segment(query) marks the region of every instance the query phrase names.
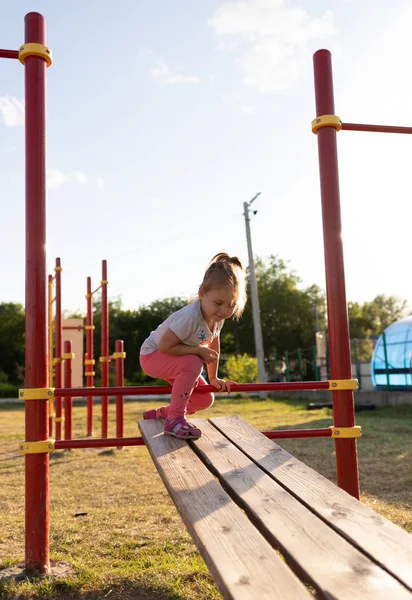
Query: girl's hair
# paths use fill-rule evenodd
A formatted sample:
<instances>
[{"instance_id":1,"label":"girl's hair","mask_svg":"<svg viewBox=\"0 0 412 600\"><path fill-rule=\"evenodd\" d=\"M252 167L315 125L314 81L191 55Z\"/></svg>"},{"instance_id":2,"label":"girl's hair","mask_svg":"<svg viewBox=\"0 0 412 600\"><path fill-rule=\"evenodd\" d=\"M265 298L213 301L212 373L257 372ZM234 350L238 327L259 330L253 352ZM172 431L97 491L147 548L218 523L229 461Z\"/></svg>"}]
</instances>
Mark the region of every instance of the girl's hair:
<instances>
[{"instance_id":1,"label":"girl's hair","mask_svg":"<svg viewBox=\"0 0 412 600\"><path fill-rule=\"evenodd\" d=\"M203 280L199 288L199 296L213 288L227 287L231 292L236 305L233 314L234 320L239 320L244 310L247 298L246 285L246 274L238 257L231 257L227 254L222 252L214 256L210 262L208 268L205 273Z\"/></svg>"}]
</instances>

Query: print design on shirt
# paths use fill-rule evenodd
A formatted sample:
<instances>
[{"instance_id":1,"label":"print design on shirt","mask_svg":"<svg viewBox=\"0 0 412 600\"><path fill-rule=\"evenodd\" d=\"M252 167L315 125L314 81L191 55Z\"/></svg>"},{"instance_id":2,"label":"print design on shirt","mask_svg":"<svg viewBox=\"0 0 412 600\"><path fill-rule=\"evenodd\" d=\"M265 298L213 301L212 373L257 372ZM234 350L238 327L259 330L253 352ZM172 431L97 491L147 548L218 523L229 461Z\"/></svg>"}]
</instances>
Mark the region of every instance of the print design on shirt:
<instances>
[{"instance_id":1,"label":"print design on shirt","mask_svg":"<svg viewBox=\"0 0 412 600\"><path fill-rule=\"evenodd\" d=\"M198 334L198 339L199 337L200 341L205 341L206 339L206 334L203 328Z\"/></svg>"}]
</instances>

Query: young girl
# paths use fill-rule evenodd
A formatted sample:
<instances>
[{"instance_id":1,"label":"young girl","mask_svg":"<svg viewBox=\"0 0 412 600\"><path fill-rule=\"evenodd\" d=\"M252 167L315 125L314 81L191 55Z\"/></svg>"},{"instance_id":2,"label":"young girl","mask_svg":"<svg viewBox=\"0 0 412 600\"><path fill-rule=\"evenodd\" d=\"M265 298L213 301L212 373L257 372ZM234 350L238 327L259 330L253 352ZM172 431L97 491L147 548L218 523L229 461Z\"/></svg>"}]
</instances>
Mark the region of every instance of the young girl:
<instances>
[{"instance_id":1,"label":"young girl","mask_svg":"<svg viewBox=\"0 0 412 600\"><path fill-rule=\"evenodd\" d=\"M183 439L197 439L202 435L200 429L186 421L185 416L210 407L215 399L213 393L193 393L195 386L208 384L201 375L204 363L206 363L210 384L220 391L230 392L230 384L235 382L226 381L217 377L220 348L220 333L225 319L233 317L238 320L243 312L246 301L246 288L245 273L239 259L220 252L211 261L198 291L198 297L186 306L170 315L143 343L140 353L140 363L143 371L152 377L164 379L172 384L171 404L159 408L145 411L143 415L144 419L165 419L164 434Z\"/></svg>"}]
</instances>

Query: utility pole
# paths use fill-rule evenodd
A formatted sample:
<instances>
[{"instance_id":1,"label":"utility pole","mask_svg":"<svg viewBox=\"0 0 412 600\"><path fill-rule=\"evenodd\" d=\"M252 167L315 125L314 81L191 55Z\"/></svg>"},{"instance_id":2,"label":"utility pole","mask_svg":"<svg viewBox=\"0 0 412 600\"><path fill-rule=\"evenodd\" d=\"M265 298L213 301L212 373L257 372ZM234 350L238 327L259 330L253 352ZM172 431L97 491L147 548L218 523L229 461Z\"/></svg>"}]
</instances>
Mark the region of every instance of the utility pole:
<instances>
[{"instance_id":1,"label":"utility pole","mask_svg":"<svg viewBox=\"0 0 412 600\"><path fill-rule=\"evenodd\" d=\"M266 382L266 372L265 368L264 357L262 333L259 301L253 256L250 226L249 209L250 206L260 194L259 192L248 202L244 202L244 212L249 261L250 283L254 331L255 344L258 367L259 382ZM253 212L256 214L257 210Z\"/></svg>"}]
</instances>

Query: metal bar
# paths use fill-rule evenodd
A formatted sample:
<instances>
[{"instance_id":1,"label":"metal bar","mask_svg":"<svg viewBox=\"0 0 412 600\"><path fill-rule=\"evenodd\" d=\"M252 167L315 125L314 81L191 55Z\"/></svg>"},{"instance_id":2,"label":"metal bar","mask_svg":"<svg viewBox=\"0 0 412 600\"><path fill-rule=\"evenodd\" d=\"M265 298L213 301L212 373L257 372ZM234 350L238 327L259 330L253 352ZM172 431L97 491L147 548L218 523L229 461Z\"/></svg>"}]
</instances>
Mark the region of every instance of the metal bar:
<instances>
[{"instance_id":1,"label":"metal bar","mask_svg":"<svg viewBox=\"0 0 412 600\"><path fill-rule=\"evenodd\" d=\"M55 322L55 356L57 360L55 362L55 387L62 387L62 364L61 360L62 354L62 312L61 289L61 262L60 258L56 258L55 265L56 293ZM56 411L55 432L56 440L60 440L62 436L62 424L61 420L62 414L62 402L61 398L57 398L55 407Z\"/></svg>"},{"instance_id":2,"label":"metal bar","mask_svg":"<svg viewBox=\"0 0 412 600\"><path fill-rule=\"evenodd\" d=\"M48 382L46 245L46 63L41 57L28 56L25 63L25 132L26 184L26 340L25 363L25 387L36 388L46 387ZM49 453L25 455L25 572L36 574L44 574L50 571L49 552ZM34 402L27 402L25 409L25 440L29 442L48 440L48 398ZM46 30L44 16L32 11L25 16L25 43L35 43L46 44Z\"/></svg>"},{"instance_id":3,"label":"metal bar","mask_svg":"<svg viewBox=\"0 0 412 600\"><path fill-rule=\"evenodd\" d=\"M119 438L123 437L124 429L124 395L116 395L116 436ZM115 358L116 378L116 387L124 387L124 358ZM124 353L124 344L123 340L116 340L115 345L115 353Z\"/></svg>"},{"instance_id":4,"label":"metal bar","mask_svg":"<svg viewBox=\"0 0 412 600\"><path fill-rule=\"evenodd\" d=\"M332 437L332 433L330 428L319 428L317 429L300 429L282 430L278 430L266 432L261 432L270 439L304 438L327 437Z\"/></svg>"},{"instance_id":5,"label":"metal bar","mask_svg":"<svg viewBox=\"0 0 412 600\"><path fill-rule=\"evenodd\" d=\"M17 59L18 59L19 55L19 52L16 50L14 50L0 49L0 58Z\"/></svg>"},{"instance_id":6,"label":"metal bar","mask_svg":"<svg viewBox=\"0 0 412 600\"><path fill-rule=\"evenodd\" d=\"M74 448L82 449L89 448L115 447L136 446L146 445L142 437L130 438L117 437L115 438L87 439L82 439L59 441L55 441L55 450ZM308 429L286 430L266 431L260 432L270 439L304 438L327 437L332 437L331 428L323 429Z\"/></svg>"},{"instance_id":7,"label":"metal bar","mask_svg":"<svg viewBox=\"0 0 412 600\"><path fill-rule=\"evenodd\" d=\"M72 398L65 396L64 399L64 440L72 440L72 406L73 402ZM72 385L72 358L65 358L64 367L64 384L66 388L70 388ZM64 355L66 356L72 353L72 341L64 341Z\"/></svg>"},{"instance_id":8,"label":"metal bar","mask_svg":"<svg viewBox=\"0 0 412 600\"><path fill-rule=\"evenodd\" d=\"M335 127L329 126L320 128L317 134L321 192L326 285L330 348L331 379L351 379L351 362L349 332L346 297L341 218L336 133ZM314 72L316 107L316 116L335 114L331 54L328 50L319 50L314 55ZM354 439L336 440L336 464L338 485L353 496L359 499L359 481L356 443ZM351 427L355 425L354 401L353 391L333 391L334 426Z\"/></svg>"},{"instance_id":9,"label":"metal bar","mask_svg":"<svg viewBox=\"0 0 412 600\"><path fill-rule=\"evenodd\" d=\"M109 315L107 289L107 260L102 260L102 279L101 286L102 290L101 301L101 357L109 357ZM102 396L101 401L101 438L108 438L108 396ZM106 361L100 362L101 376L101 387L109 387L109 363Z\"/></svg>"},{"instance_id":10,"label":"metal bar","mask_svg":"<svg viewBox=\"0 0 412 600\"><path fill-rule=\"evenodd\" d=\"M139 437L134 438L109 438L81 439L58 441L55 442L55 450L75 448L101 448L110 447L133 446L138 446L145 445L143 438Z\"/></svg>"},{"instance_id":11,"label":"metal bar","mask_svg":"<svg viewBox=\"0 0 412 600\"><path fill-rule=\"evenodd\" d=\"M384 351L385 367L385 371L387 383L387 388L390 388L390 378L389 371L388 356L387 351L386 334L384 331L382 334L382 338Z\"/></svg>"},{"instance_id":12,"label":"metal bar","mask_svg":"<svg viewBox=\"0 0 412 600\"><path fill-rule=\"evenodd\" d=\"M329 390L329 381L312 382L281 382L246 384L231 384L232 393L241 392L278 391L318 390L323 389ZM86 393L93 397L105 395L107 396L124 395L147 395L170 394L173 386L141 386L111 387L104 388L98 387L92 389L88 389ZM72 397L81 397L85 395L85 388L57 389L54 390L55 397L71 396ZM216 392L216 388L210 385L200 386L195 388L196 393L205 393Z\"/></svg>"},{"instance_id":13,"label":"metal bar","mask_svg":"<svg viewBox=\"0 0 412 600\"><path fill-rule=\"evenodd\" d=\"M377 125L360 124L346 123L342 123L342 130L355 131L371 132L386 133L412 134L412 127L393 126Z\"/></svg>"},{"instance_id":14,"label":"metal bar","mask_svg":"<svg viewBox=\"0 0 412 600\"><path fill-rule=\"evenodd\" d=\"M91 289L91 278L87 276L87 293L86 297L87 301L86 330L86 349L85 360L94 360L93 335L93 301ZM88 393L87 400L87 436L93 436L93 398L92 394ZM88 388L92 388L94 384L94 378L90 375L86 375L86 385ZM85 371L93 371L93 364L91 370L88 366Z\"/></svg>"},{"instance_id":15,"label":"metal bar","mask_svg":"<svg viewBox=\"0 0 412 600\"><path fill-rule=\"evenodd\" d=\"M288 350L285 350L284 354L286 366L286 373L285 371L286 382L290 382L290 377L289 358L289 354Z\"/></svg>"},{"instance_id":16,"label":"metal bar","mask_svg":"<svg viewBox=\"0 0 412 600\"><path fill-rule=\"evenodd\" d=\"M53 388L54 384L53 370L54 368L53 361L53 297L53 278L50 274L48 277L48 368L49 380L48 386ZM50 397L49 404L49 437L53 436L54 401L54 399Z\"/></svg>"}]
</instances>

